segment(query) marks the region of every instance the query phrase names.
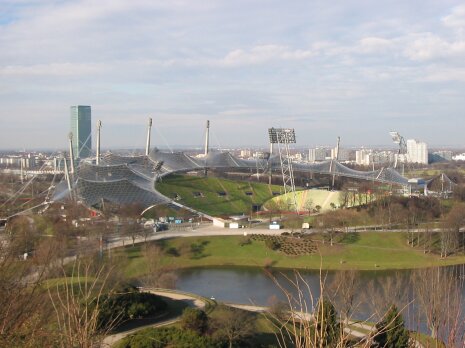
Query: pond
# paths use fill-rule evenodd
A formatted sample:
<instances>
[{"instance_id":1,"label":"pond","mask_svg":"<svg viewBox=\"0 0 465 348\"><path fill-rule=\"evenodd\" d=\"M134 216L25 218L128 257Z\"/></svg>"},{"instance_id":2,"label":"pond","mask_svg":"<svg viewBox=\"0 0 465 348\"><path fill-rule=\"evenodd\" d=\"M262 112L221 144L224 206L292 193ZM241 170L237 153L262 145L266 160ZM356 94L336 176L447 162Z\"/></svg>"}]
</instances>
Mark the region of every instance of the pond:
<instances>
[{"instance_id":1,"label":"pond","mask_svg":"<svg viewBox=\"0 0 465 348\"><path fill-rule=\"evenodd\" d=\"M438 315L437 311L442 311L445 323L439 331L441 336L446 335L458 320L463 325L465 309L465 265L450 267L420 270L384 271L368 271L352 272L338 271L322 272L320 279L320 271L301 271L299 281L301 289L308 287L309 291L305 290L307 304L311 303L309 292L313 295L314 300L320 296L320 285L324 284L325 293L331 294L337 309L342 310L348 307L349 299L353 298L350 318L359 320L377 321L386 310L386 306L395 303L402 312L407 326L413 330L430 333L426 320L428 310L430 315ZM296 287L290 281L296 281L296 273L290 270L273 270L269 272L260 268L207 268L183 270L179 274L177 289L198 294L208 298L212 297L219 301L264 306L270 305L273 299L286 300L283 289L297 295Z\"/></svg>"}]
</instances>

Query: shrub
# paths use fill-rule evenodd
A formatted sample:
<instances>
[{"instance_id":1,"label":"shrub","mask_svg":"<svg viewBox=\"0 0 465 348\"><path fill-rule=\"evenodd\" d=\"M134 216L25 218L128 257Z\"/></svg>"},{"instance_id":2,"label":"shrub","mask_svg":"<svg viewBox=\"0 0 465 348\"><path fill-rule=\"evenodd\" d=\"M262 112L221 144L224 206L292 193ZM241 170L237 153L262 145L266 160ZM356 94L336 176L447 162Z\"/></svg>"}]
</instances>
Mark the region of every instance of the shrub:
<instances>
[{"instance_id":1,"label":"shrub","mask_svg":"<svg viewBox=\"0 0 465 348\"><path fill-rule=\"evenodd\" d=\"M252 241L250 237L242 237L239 241L239 246L241 246L248 245L252 243Z\"/></svg>"},{"instance_id":2,"label":"shrub","mask_svg":"<svg viewBox=\"0 0 465 348\"><path fill-rule=\"evenodd\" d=\"M201 336L190 330L184 330L173 327L167 328L150 328L138 331L138 332L123 339L116 345L116 348L162 348L166 347L187 348L218 348L223 346L221 342L216 341L207 336Z\"/></svg>"},{"instance_id":3,"label":"shrub","mask_svg":"<svg viewBox=\"0 0 465 348\"><path fill-rule=\"evenodd\" d=\"M106 323L114 321L123 322L130 319L154 316L164 310L167 306L166 302L159 296L153 294L141 292L136 288L132 286L126 286L113 293L102 296L100 300L100 311L98 320L99 326L103 326Z\"/></svg>"},{"instance_id":4,"label":"shrub","mask_svg":"<svg viewBox=\"0 0 465 348\"><path fill-rule=\"evenodd\" d=\"M170 256L179 257L180 255L179 251L175 247L171 247L166 250L166 254Z\"/></svg>"},{"instance_id":5,"label":"shrub","mask_svg":"<svg viewBox=\"0 0 465 348\"><path fill-rule=\"evenodd\" d=\"M281 244L275 239L270 238L265 241L265 245L272 250L278 250L281 246Z\"/></svg>"},{"instance_id":6,"label":"shrub","mask_svg":"<svg viewBox=\"0 0 465 348\"><path fill-rule=\"evenodd\" d=\"M187 307L183 312L181 319L181 327L184 329L193 331L200 335L204 334L208 328L208 317L204 311L196 308Z\"/></svg>"}]
</instances>

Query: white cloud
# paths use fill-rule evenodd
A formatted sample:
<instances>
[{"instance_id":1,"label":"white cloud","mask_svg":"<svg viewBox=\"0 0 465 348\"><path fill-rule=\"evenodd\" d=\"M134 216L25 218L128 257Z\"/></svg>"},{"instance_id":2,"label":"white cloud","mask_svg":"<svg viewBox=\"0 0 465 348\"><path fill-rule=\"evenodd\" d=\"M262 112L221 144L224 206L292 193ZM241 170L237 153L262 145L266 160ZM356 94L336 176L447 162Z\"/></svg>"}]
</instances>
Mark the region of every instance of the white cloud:
<instances>
[{"instance_id":1,"label":"white cloud","mask_svg":"<svg viewBox=\"0 0 465 348\"><path fill-rule=\"evenodd\" d=\"M416 61L423 61L437 58L460 57L465 55L465 41L462 40L450 42L432 33L426 33L422 34L412 35L412 39L407 41L405 45L406 46L404 52L409 59Z\"/></svg>"},{"instance_id":2,"label":"white cloud","mask_svg":"<svg viewBox=\"0 0 465 348\"><path fill-rule=\"evenodd\" d=\"M454 28L458 29L462 29L465 28L465 5L461 5L452 9L452 10L451 14L442 18L442 21L445 26Z\"/></svg>"},{"instance_id":3,"label":"white cloud","mask_svg":"<svg viewBox=\"0 0 465 348\"><path fill-rule=\"evenodd\" d=\"M393 41L391 40L386 39L378 37L365 37L359 41L359 47L361 52L366 53L380 53L385 51L393 47L394 45Z\"/></svg>"},{"instance_id":4,"label":"white cloud","mask_svg":"<svg viewBox=\"0 0 465 348\"><path fill-rule=\"evenodd\" d=\"M258 64L275 60L303 60L311 57L315 54L309 50L301 50L299 49L295 50L288 48L290 47L275 45L259 45L261 46L256 46L249 50L238 49L230 52L222 59L221 63L226 66L237 66Z\"/></svg>"}]
</instances>

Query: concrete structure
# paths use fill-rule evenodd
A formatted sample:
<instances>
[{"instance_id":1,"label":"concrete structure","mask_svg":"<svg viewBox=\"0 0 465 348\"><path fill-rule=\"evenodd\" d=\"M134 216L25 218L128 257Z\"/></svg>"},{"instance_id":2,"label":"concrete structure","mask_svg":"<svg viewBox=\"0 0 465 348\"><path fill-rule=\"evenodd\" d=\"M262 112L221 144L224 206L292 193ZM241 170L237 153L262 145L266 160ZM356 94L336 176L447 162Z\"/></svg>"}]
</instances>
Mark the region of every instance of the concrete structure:
<instances>
[{"instance_id":1,"label":"concrete structure","mask_svg":"<svg viewBox=\"0 0 465 348\"><path fill-rule=\"evenodd\" d=\"M418 140L412 139L408 139L406 143L407 145L407 161L411 163L429 164L428 163L428 149L427 144Z\"/></svg>"},{"instance_id":2,"label":"concrete structure","mask_svg":"<svg viewBox=\"0 0 465 348\"><path fill-rule=\"evenodd\" d=\"M325 161L326 159L327 150L324 148L315 148L313 149L309 149L309 157L308 159L310 163Z\"/></svg>"},{"instance_id":3,"label":"concrete structure","mask_svg":"<svg viewBox=\"0 0 465 348\"><path fill-rule=\"evenodd\" d=\"M35 157L31 156L31 154L29 154L25 156L11 156L1 157L0 160L0 165L3 167L15 167L32 168L36 167L36 161Z\"/></svg>"},{"instance_id":4,"label":"concrete structure","mask_svg":"<svg viewBox=\"0 0 465 348\"><path fill-rule=\"evenodd\" d=\"M91 120L91 106L76 105L78 106L71 106L70 111L70 130L73 135L73 152L75 158L83 158L90 157L92 153L92 138L91 133L92 129Z\"/></svg>"},{"instance_id":5,"label":"concrete structure","mask_svg":"<svg viewBox=\"0 0 465 348\"><path fill-rule=\"evenodd\" d=\"M350 150L343 148L336 148L338 147L331 149L331 157L332 159L336 159L341 162L349 161L350 159Z\"/></svg>"},{"instance_id":6,"label":"concrete structure","mask_svg":"<svg viewBox=\"0 0 465 348\"><path fill-rule=\"evenodd\" d=\"M366 165L366 166L374 164L385 164L394 163L396 154L391 151L375 151L371 149L362 149L357 151L356 152L356 163L360 165Z\"/></svg>"},{"instance_id":7,"label":"concrete structure","mask_svg":"<svg viewBox=\"0 0 465 348\"><path fill-rule=\"evenodd\" d=\"M356 151L356 164L361 165L368 165L372 164L371 159L373 152L371 149L362 149Z\"/></svg>"}]
</instances>

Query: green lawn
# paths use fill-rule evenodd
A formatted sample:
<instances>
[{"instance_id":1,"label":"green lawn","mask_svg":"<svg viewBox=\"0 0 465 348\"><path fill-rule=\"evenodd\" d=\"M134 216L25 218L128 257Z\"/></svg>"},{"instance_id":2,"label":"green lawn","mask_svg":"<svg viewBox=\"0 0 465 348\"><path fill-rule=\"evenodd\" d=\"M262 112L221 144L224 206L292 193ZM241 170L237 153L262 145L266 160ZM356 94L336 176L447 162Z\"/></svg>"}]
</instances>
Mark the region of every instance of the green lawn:
<instances>
[{"instance_id":1,"label":"green lawn","mask_svg":"<svg viewBox=\"0 0 465 348\"><path fill-rule=\"evenodd\" d=\"M212 177L202 177L183 175L173 175L166 178L160 183L156 183L156 189L163 194L173 199L176 194L182 198L178 201L187 206L205 213L216 216L221 215L246 214L250 213L253 204L261 205L268 200L273 197L273 192L281 192L281 186L251 182L237 181ZM220 196L218 192L225 192L226 196ZM201 196L194 196L195 192L201 193Z\"/></svg>"},{"instance_id":2,"label":"green lawn","mask_svg":"<svg viewBox=\"0 0 465 348\"><path fill-rule=\"evenodd\" d=\"M405 233L387 233L371 232L369 233L351 233L338 244L331 246L327 243L318 242L318 252L312 255L292 257L279 252L270 250L263 241L254 241L250 244L242 246L238 245L242 237L238 236L226 236L177 238L154 243L162 243L163 249L176 248L181 256L170 256L166 254L162 257L161 264L178 268L225 266L243 266L262 267L269 265L279 268L302 269L319 269L321 264L322 268L334 270L346 269L369 270L404 269L447 265L465 263L465 256L452 256L442 260L437 255L425 254L421 251L413 249L406 244ZM116 252L125 252L128 257L128 262L124 271L127 277L137 277L147 272L146 262L142 252L144 245L133 247L129 246ZM191 247L194 243L198 245L203 243L203 250L195 256L191 251Z\"/></svg>"}]
</instances>

